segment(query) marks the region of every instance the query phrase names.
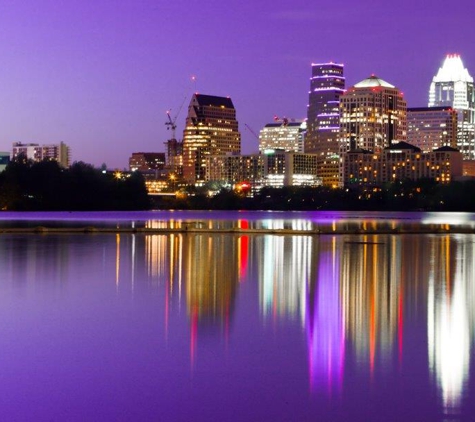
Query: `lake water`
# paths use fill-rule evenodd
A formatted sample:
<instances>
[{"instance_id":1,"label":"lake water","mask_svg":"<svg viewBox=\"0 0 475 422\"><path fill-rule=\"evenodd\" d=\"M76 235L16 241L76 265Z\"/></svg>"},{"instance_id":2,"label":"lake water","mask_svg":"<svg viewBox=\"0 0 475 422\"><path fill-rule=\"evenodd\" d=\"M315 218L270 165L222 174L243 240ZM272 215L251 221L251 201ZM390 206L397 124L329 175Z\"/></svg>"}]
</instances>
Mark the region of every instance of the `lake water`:
<instances>
[{"instance_id":1,"label":"lake water","mask_svg":"<svg viewBox=\"0 0 475 422\"><path fill-rule=\"evenodd\" d=\"M322 235L222 234L218 233L122 234L4 234L0 234L0 404L1 420L30 421L424 421L470 421L475 413L474 340L475 318L474 234ZM473 214L379 213L315 213L159 212L151 213L64 213L0 214L0 226L71 225L174 227L191 220L215 227L311 228L326 225L345 227L407 225L459 225L472 228L475 221Z\"/></svg>"}]
</instances>

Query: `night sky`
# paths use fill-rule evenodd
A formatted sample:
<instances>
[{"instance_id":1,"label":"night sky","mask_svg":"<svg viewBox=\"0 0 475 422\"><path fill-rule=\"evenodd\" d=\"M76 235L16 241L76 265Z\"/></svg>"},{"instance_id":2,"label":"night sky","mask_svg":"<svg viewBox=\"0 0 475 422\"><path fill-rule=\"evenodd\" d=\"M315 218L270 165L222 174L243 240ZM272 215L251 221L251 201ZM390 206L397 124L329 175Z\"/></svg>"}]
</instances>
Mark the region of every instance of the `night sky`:
<instances>
[{"instance_id":1,"label":"night sky","mask_svg":"<svg viewBox=\"0 0 475 422\"><path fill-rule=\"evenodd\" d=\"M247 124L257 132L276 115L305 119L312 62L333 61L344 64L348 87L373 73L403 90L409 106L426 106L430 81L448 53L459 53L471 75L475 77L475 2L471 0L422 2L417 0L381 1L358 0L314 1L303 0L283 1L257 0L253 2L235 1L153 0L0 0L0 151L10 151L12 142L65 143L71 147L72 160L123 168L128 166L128 158L133 151L164 151L163 143L169 135L165 126L166 110L171 108L173 116L187 97L178 119L177 135L181 138L188 103L193 92L231 97L235 105L242 135L244 154L257 151L257 139L243 125Z\"/></svg>"}]
</instances>

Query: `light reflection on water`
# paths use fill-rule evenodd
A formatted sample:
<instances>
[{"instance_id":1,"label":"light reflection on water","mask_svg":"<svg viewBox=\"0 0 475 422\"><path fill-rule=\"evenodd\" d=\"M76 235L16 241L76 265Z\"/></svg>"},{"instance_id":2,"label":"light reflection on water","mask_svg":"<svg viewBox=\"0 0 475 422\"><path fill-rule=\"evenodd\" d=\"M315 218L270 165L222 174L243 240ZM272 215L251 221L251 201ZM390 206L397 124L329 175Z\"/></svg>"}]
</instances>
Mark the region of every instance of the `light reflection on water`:
<instances>
[{"instance_id":1,"label":"light reflection on water","mask_svg":"<svg viewBox=\"0 0 475 422\"><path fill-rule=\"evenodd\" d=\"M473 243L457 245L453 245L450 238L446 238L438 245L434 245L434 266L431 270L429 278L428 295L428 331L429 363L432 374L439 388L445 412L449 415L458 415L464 391L467 387L474 325L473 310L474 299L473 268ZM450 250L455 246L455 251Z\"/></svg>"},{"instance_id":2,"label":"light reflection on water","mask_svg":"<svg viewBox=\"0 0 475 422\"><path fill-rule=\"evenodd\" d=\"M70 415L69 420L125 419L146 420L253 420L442 420L469 420L473 411L473 334L475 326L474 235L368 235L302 236L199 234L126 235L122 234L66 235L1 235L0 246L0 338L5 339L0 345L0 387L3 394L0 404L10 419L60 419ZM243 217L235 223L245 229L252 224ZM294 227L306 227L307 221L297 220ZM48 395L39 393L46 384ZM49 372L37 369L40 362ZM63 397L63 404L57 404L57 396ZM91 399L92 406L79 405ZM55 362L67 362L67 368Z\"/></svg>"},{"instance_id":3,"label":"light reflection on water","mask_svg":"<svg viewBox=\"0 0 475 422\"><path fill-rule=\"evenodd\" d=\"M422 226L436 230L453 226L468 229L475 229L475 214L460 212L456 213L442 212L359 212L337 211L289 211L285 212L267 211L177 211L159 210L155 211L119 212L0 212L0 227L35 227L39 225L48 227L67 226L83 226L87 225L101 227L136 228L147 228L164 229L169 228L194 227L214 229L228 229L238 227L238 221L247 221L247 228L266 229L318 230L324 228L331 228L335 231L364 229L369 230L402 228L407 230Z\"/></svg>"}]
</instances>

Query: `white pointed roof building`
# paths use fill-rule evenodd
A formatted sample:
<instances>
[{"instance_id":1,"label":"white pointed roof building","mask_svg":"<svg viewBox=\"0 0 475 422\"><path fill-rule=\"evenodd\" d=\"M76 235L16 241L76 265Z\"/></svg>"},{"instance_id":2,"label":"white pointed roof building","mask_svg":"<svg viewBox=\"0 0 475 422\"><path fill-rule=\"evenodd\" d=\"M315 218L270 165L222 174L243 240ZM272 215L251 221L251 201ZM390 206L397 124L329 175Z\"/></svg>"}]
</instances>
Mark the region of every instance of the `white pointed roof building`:
<instances>
[{"instance_id":1,"label":"white pointed roof building","mask_svg":"<svg viewBox=\"0 0 475 422\"><path fill-rule=\"evenodd\" d=\"M475 160L475 103L474 82L473 78L465 67L460 56L456 54L452 54L446 56L442 66L434 77L430 86L429 95L429 107L451 107L457 110L458 119L457 130L457 148L463 153L464 159Z\"/></svg>"}]
</instances>

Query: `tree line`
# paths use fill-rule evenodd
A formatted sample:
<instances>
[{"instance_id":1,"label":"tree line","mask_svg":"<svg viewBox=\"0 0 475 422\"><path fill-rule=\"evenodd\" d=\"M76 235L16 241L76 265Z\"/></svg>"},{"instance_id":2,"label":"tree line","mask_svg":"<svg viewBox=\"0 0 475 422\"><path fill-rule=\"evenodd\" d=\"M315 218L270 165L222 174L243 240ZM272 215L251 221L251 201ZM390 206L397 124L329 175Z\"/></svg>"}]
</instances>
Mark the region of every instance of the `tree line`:
<instances>
[{"instance_id":1,"label":"tree line","mask_svg":"<svg viewBox=\"0 0 475 422\"><path fill-rule=\"evenodd\" d=\"M156 198L154 204L154 208L173 209L264 210L321 210L376 211L460 211L475 212L475 181L453 182L446 184L438 183L431 179L397 181L376 187L356 187L336 189L324 187L283 187L279 188L265 187L251 197L241 192L223 188L215 196L210 196L208 187L197 188L185 195L180 195L175 198Z\"/></svg>"},{"instance_id":2,"label":"tree line","mask_svg":"<svg viewBox=\"0 0 475 422\"><path fill-rule=\"evenodd\" d=\"M39 162L34 162L21 155L10 162L4 171L0 173L0 209L15 211L33 211L46 210L50 211L71 210L79 211L94 210L140 210L149 208L150 204L143 177L135 171L129 178L121 179L115 177L113 173L103 171L83 162L76 162L68 168L63 168L55 161L47 160Z\"/></svg>"},{"instance_id":3,"label":"tree line","mask_svg":"<svg viewBox=\"0 0 475 422\"><path fill-rule=\"evenodd\" d=\"M264 187L252 196L245 191L237 191L222 187L214 196L208 193L217 186L205 186L198 188L189 188L176 197L159 197L152 200L148 196L143 176L138 171L125 178L117 177L113 173L104 171L84 162L76 162L67 169L60 167L56 161L34 162L21 155L9 163L4 171L0 173L0 209L15 211L47 211L128 210L167 209L266 210L315 210L388 211L462 211L475 212L475 181L455 182L441 184L429 179L397 181L377 187L358 187L335 189L324 187L286 187L278 188Z\"/></svg>"}]
</instances>

